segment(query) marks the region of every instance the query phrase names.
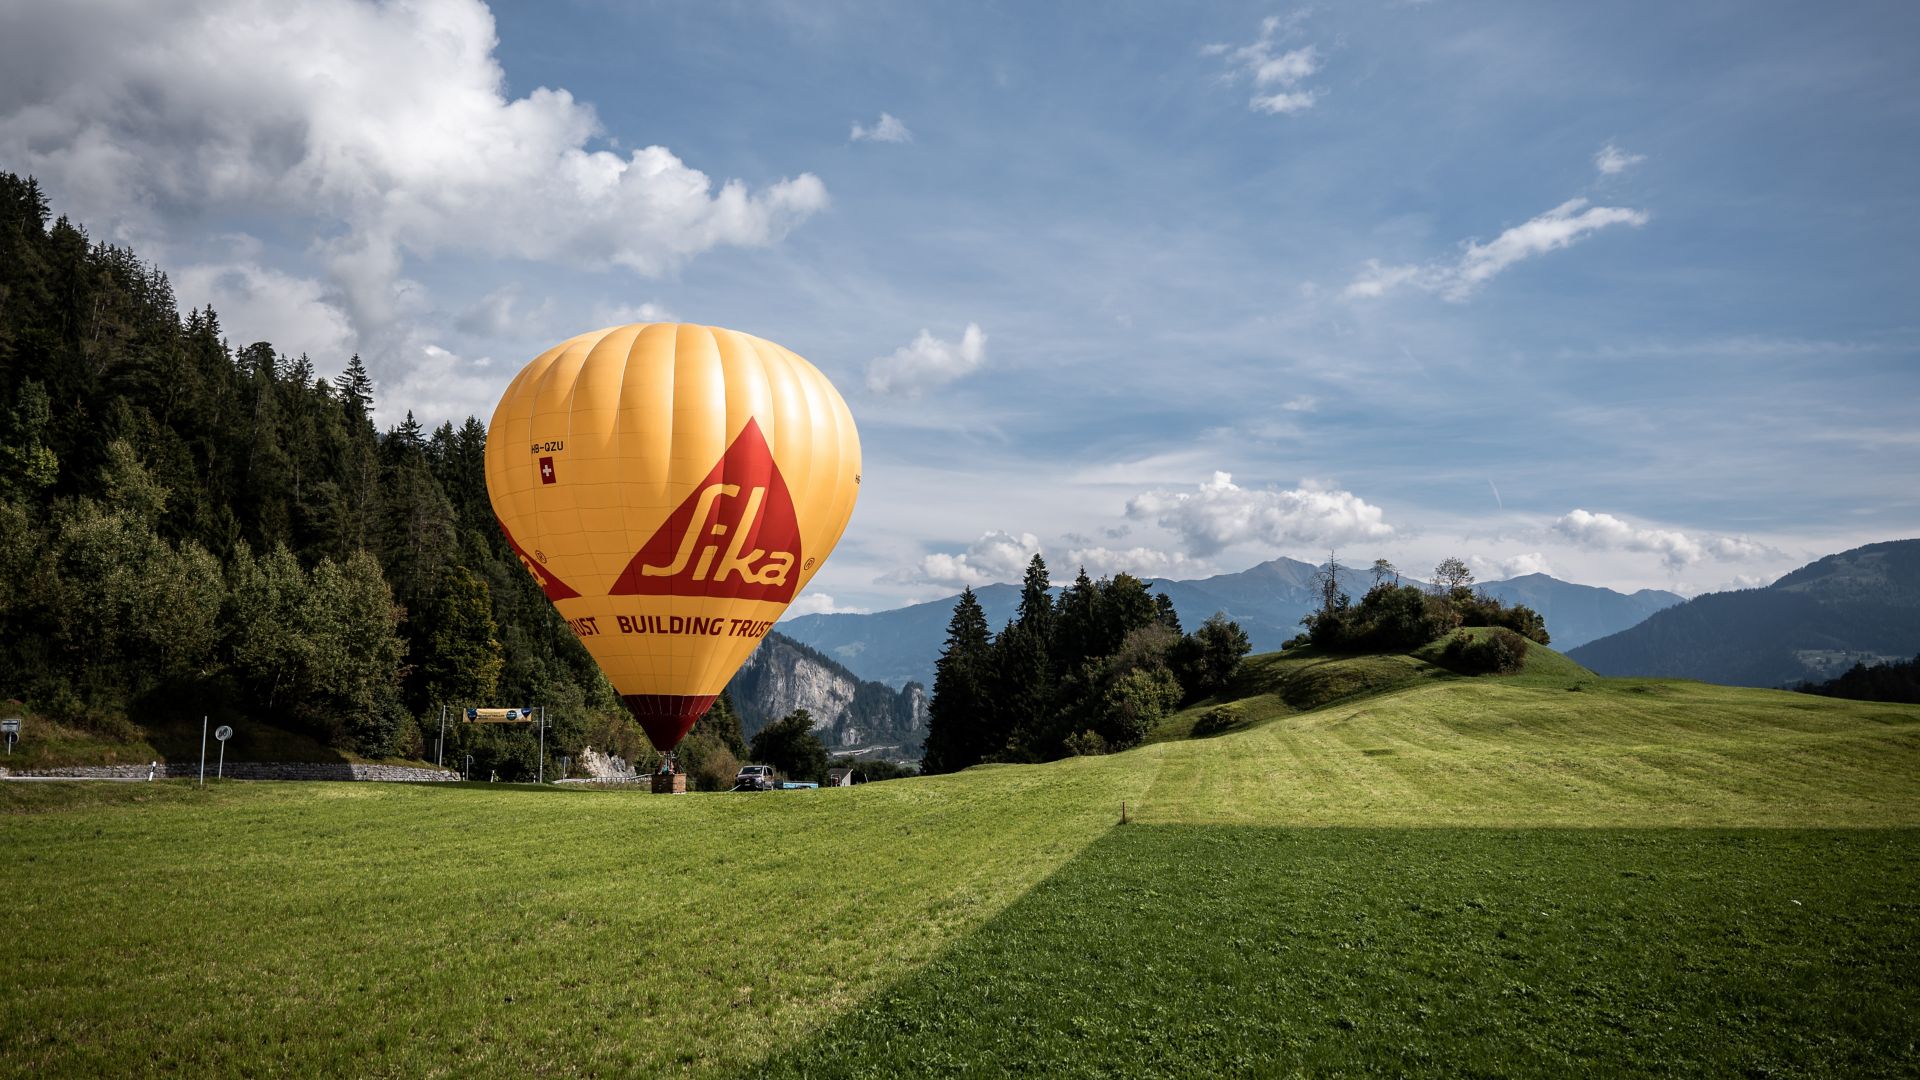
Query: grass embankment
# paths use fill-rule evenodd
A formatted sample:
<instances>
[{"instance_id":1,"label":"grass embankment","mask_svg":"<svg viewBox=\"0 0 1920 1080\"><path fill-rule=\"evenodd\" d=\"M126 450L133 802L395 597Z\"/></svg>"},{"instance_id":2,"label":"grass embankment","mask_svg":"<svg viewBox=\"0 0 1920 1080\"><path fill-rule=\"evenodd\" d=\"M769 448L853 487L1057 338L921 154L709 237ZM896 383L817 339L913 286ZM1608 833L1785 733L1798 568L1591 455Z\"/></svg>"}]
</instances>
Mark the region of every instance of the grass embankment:
<instances>
[{"instance_id":1,"label":"grass embankment","mask_svg":"<svg viewBox=\"0 0 1920 1080\"><path fill-rule=\"evenodd\" d=\"M12 754L0 756L0 767L17 772L71 766L144 764L153 760L179 763L198 762L202 737L202 719L157 720L142 724L124 720L109 721L106 731L56 721L37 714L26 713L23 733ZM227 721L235 730L226 747L226 760L316 763L381 762L417 765L422 763L403 759L373 759L336 749L310 736L252 720L236 719ZM224 721L215 716L207 727L206 746L209 763L219 755L219 745L210 732Z\"/></svg>"},{"instance_id":2,"label":"grass embankment","mask_svg":"<svg viewBox=\"0 0 1920 1080\"><path fill-rule=\"evenodd\" d=\"M1462 681L1418 659L1256 658L1243 728L1217 737L1159 743L1122 755L809 793L657 797L626 793L357 785L89 786L59 794L1 784L0 945L12 992L0 996L5 1071L380 1074L951 1071L1272 1072L1325 1069L1548 1074L1613 1070L1899 1072L1913 1067L1920 846L1920 709L1670 682L1597 680L1541 649L1526 674ZM1141 823L1112 829L1123 798Z\"/></svg>"}]
</instances>

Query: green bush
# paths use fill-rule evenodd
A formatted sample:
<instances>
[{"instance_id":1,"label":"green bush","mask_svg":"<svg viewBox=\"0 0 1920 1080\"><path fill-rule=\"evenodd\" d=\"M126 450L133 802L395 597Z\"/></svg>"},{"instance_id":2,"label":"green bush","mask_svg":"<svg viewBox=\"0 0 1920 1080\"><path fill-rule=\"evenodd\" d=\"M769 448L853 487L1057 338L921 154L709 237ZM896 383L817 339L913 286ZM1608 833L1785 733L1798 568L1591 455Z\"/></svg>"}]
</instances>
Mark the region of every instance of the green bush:
<instances>
[{"instance_id":1,"label":"green bush","mask_svg":"<svg viewBox=\"0 0 1920 1080\"><path fill-rule=\"evenodd\" d=\"M1238 725L1242 718L1240 711L1229 706L1221 705L1208 710L1195 722L1192 731L1195 736L1209 736L1225 732Z\"/></svg>"},{"instance_id":2,"label":"green bush","mask_svg":"<svg viewBox=\"0 0 1920 1080\"><path fill-rule=\"evenodd\" d=\"M1507 628L1497 628L1484 636L1458 635L1451 639L1442 653L1443 663L1457 671L1468 674L1509 674L1522 669L1529 646L1527 639Z\"/></svg>"}]
</instances>

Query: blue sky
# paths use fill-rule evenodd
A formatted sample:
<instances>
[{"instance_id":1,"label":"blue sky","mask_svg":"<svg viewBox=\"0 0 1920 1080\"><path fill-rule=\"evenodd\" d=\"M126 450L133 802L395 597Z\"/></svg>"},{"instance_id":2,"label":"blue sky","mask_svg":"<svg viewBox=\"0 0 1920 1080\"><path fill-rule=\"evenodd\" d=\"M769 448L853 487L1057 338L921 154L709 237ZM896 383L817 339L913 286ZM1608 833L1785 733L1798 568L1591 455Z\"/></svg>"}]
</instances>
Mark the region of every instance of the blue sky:
<instances>
[{"instance_id":1,"label":"blue sky","mask_svg":"<svg viewBox=\"0 0 1920 1080\"><path fill-rule=\"evenodd\" d=\"M556 340L614 322L670 317L735 327L778 341L818 364L847 395L863 434L868 479L848 537L795 610L879 609L1013 576L1036 549L1056 568L1198 577L1277 556L1391 559L1416 572L1459 553L1488 578L1537 569L1584 583L1697 591L1763 582L1814 557L1870 541L1920 535L1920 169L1920 9L1903 4L1481 5L1467 3L978 5L307 3L208 0L155 12L140 4L43 5L0 13L0 167L40 175L60 207L160 261L184 304L214 303L236 343L265 339L334 371L357 349L380 381L382 420L485 418L516 368Z\"/></svg>"}]
</instances>

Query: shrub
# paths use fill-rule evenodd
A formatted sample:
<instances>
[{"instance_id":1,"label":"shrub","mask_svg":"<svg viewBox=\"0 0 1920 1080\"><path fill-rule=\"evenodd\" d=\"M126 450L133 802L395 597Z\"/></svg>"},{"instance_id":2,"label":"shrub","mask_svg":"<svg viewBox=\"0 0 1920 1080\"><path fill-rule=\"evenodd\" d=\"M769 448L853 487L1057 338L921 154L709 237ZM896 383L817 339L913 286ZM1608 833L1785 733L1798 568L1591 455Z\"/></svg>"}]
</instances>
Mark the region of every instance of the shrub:
<instances>
[{"instance_id":1,"label":"shrub","mask_svg":"<svg viewBox=\"0 0 1920 1080\"><path fill-rule=\"evenodd\" d=\"M1468 674L1508 674L1521 670L1529 647L1527 639L1509 629L1498 628L1483 636L1459 635L1449 641L1442 655L1442 662L1457 671Z\"/></svg>"},{"instance_id":2,"label":"shrub","mask_svg":"<svg viewBox=\"0 0 1920 1080\"><path fill-rule=\"evenodd\" d=\"M1064 743L1067 753L1072 756L1098 756L1108 753L1108 745L1105 739L1097 733L1090 730L1086 730L1067 737Z\"/></svg>"},{"instance_id":3,"label":"shrub","mask_svg":"<svg viewBox=\"0 0 1920 1080\"><path fill-rule=\"evenodd\" d=\"M1222 733L1231 729L1239 724L1242 718L1239 710L1222 704L1209 710L1195 722L1192 731L1195 736L1209 736Z\"/></svg>"}]
</instances>

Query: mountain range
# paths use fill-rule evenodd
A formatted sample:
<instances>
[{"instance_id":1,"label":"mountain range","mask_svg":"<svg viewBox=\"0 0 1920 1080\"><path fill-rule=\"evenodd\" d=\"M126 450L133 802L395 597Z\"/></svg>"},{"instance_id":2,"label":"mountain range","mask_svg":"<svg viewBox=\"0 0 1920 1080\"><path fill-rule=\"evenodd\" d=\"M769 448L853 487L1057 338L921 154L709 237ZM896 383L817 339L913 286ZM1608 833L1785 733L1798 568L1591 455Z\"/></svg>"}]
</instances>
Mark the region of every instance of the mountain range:
<instances>
[{"instance_id":1,"label":"mountain range","mask_svg":"<svg viewBox=\"0 0 1920 1080\"><path fill-rule=\"evenodd\" d=\"M1683 677L1724 684L1768 687L1829 679L1857 662L1875 663L1908 658L1920 652L1920 539L1872 544L1826 557L1790 573L1765 588L1708 594L1651 615L1644 622L1571 650L1568 655L1599 674Z\"/></svg>"},{"instance_id":2,"label":"mountain range","mask_svg":"<svg viewBox=\"0 0 1920 1080\"><path fill-rule=\"evenodd\" d=\"M780 632L841 663L857 677L899 687L912 680L930 687L957 596L870 614L813 614L780 622ZM1150 589L1167 594L1188 630L1220 611L1247 631L1255 652L1275 651L1300 631L1300 618L1319 605L1316 565L1282 556L1240 572L1193 580L1152 579ZM1677 594L1645 589L1630 595L1535 574L1481 585L1491 595L1532 606L1545 617L1556 648L1566 649L1634 625L1654 612L1683 600ZM1018 585L993 584L974 590L992 628L996 631L1015 615L1019 597ZM1366 572L1341 565L1337 570L1342 589L1357 598L1372 584Z\"/></svg>"}]
</instances>

